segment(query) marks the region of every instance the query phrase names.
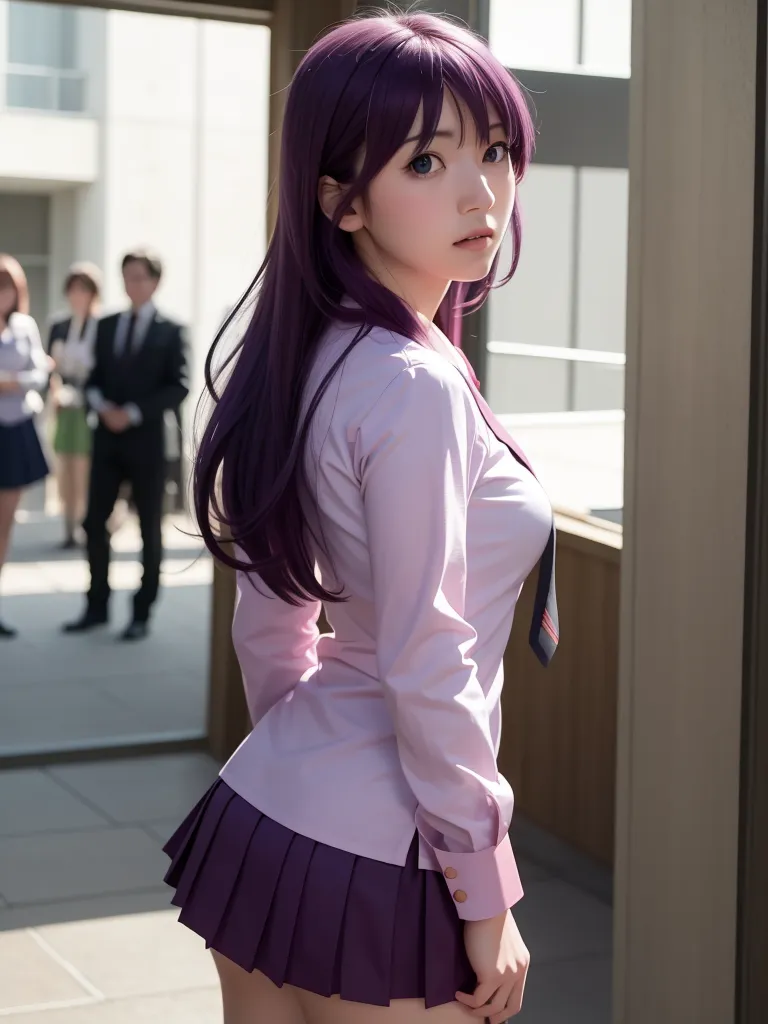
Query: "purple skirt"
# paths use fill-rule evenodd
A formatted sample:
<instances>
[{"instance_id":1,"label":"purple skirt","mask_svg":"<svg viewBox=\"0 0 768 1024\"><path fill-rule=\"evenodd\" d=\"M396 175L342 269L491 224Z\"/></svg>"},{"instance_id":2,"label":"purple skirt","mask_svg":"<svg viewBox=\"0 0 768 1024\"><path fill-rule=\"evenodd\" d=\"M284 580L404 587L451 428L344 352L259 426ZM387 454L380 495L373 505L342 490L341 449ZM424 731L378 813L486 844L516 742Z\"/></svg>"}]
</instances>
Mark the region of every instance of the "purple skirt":
<instances>
[{"instance_id":1,"label":"purple skirt","mask_svg":"<svg viewBox=\"0 0 768 1024\"><path fill-rule=\"evenodd\" d=\"M385 1006L395 999L422 998L427 1008L454 1001L456 990L472 992L477 984L463 946L463 928L440 872L418 868L418 843L416 834L403 867L350 854L299 835L262 814L218 778L165 845L171 864L164 880L176 890L171 902L182 909L178 920L200 935L210 947L248 971L259 970L279 987L285 983L325 996L337 995L346 1000Z\"/></svg>"}]
</instances>

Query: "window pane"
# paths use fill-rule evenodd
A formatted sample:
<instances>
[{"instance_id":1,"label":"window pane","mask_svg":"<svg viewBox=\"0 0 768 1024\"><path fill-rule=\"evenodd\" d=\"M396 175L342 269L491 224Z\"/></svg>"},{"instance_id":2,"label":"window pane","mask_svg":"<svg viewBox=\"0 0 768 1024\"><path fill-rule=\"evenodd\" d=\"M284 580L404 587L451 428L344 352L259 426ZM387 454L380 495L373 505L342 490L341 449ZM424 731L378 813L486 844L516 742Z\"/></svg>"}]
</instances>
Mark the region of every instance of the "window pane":
<instances>
[{"instance_id":1,"label":"window pane","mask_svg":"<svg viewBox=\"0 0 768 1024\"><path fill-rule=\"evenodd\" d=\"M515 277L507 286L492 293L489 306L489 340L563 346L571 345L572 325L576 173L574 168L533 165L519 190L523 221L523 236L521 258ZM502 254L500 268L509 268L512 247L508 243Z\"/></svg>"},{"instance_id":2,"label":"window pane","mask_svg":"<svg viewBox=\"0 0 768 1024\"><path fill-rule=\"evenodd\" d=\"M30 194L14 194L0 192L0 251L17 253L28 256L47 256L50 243L50 197Z\"/></svg>"},{"instance_id":3,"label":"window pane","mask_svg":"<svg viewBox=\"0 0 768 1024\"><path fill-rule=\"evenodd\" d=\"M510 67L565 71L574 69L579 59L579 18L580 0L491 0L489 39L492 50L504 64Z\"/></svg>"},{"instance_id":4,"label":"window pane","mask_svg":"<svg viewBox=\"0 0 768 1024\"><path fill-rule=\"evenodd\" d=\"M40 67L71 69L76 67L76 44L77 10L40 3L10 2L8 10L8 59L10 64L23 64Z\"/></svg>"},{"instance_id":5,"label":"window pane","mask_svg":"<svg viewBox=\"0 0 768 1024\"><path fill-rule=\"evenodd\" d=\"M77 19L78 11L73 8L60 8L60 34L58 54L59 58L58 68L75 70L79 67L77 55Z\"/></svg>"},{"instance_id":6,"label":"window pane","mask_svg":"<svg viewBox=\"0 0 768 1024\"><path fill-rule=\"evenodd\" d=\"M624 369L620 366L604 366L588 363L575 363L571 369L574 375L573 388L573 407L575 411L615 410L624 409Z\"/></svg>"},{"instance_id":7,"label":"window pane","mask_svg":"<svg viewBox=\"0 0 768 1024\"><path fill-rule=\"evenodd\" d=\"M588 68L623 75L630 75L631 27L631 0L584 0L583 27L583 47L582 62Z\"/></svg>"},{"instance_id":8,"label":"window pane","mask_svg":"<svg viewBox=\"0 0 768 1024\"><path fill-rule=\"evenodd\" d=\"M499 414L521 413L564 412L568 407L568 365L563 361L506 355L498 355L489 353L487 357L487 385L485 389L490 406Z\"/></svg>"},{"instance_id":9,"label":"window pane","mask_svg":"<svg viewBox=\"0 0 768 1024\"><path fill-rule=\"evenodd\" d=\"M579 172L579 217L577 313L575 344L580 348L624 352L625 345L628 194L628 170L583 168Z\"/></svg>"},{"instance_id":10,"label":"window pane","mask_svg":"<svg viewBox=\"0 0 768 1024\"><path fill-rule=\"evenodd\" d=\"M85 82L83 78L77 77L73 78L67 77L62 77L59 82L59 97L58 110L65 112L83 112L85 109Z\"/></svg>"},{"instance_id":11,"label":"window pane","mask_svg":"<svg viewBox=\"0 0 768 1024\"><path fill-rule=\"evenodd\" d=\"M6 102L9 107L49 110L54 109L52 81L49 75L11 73L6 76Z\"/></svg>"}]
</instances>

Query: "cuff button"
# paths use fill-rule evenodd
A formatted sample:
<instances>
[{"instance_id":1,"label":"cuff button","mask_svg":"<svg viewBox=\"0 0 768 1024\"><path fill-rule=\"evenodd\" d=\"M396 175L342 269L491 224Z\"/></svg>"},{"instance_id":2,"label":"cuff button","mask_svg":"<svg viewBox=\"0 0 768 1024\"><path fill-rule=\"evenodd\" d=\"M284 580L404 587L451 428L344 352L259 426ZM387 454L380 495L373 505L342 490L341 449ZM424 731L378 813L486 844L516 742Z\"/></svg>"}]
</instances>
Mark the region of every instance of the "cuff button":
<instances>
[{"instance_id":1,"label":"cuff button","mask_svg":"<svg viewBox=\"0 0 768 1024\"><path fill-rule=\"evenodd\" d=\"M453 894L454 900L458 903L462 903L466 901L468 897L466 892L462 890L456 890Z\"/></svg>"},{"instance_id":2,"label":"cuff button","mask_svg":"<svg viewBox=\"0 0 768 1024\"><path fill-rule=\"evenodd\" d=\"M446 879L452 880L456 878L458 874L457 870L452 867L446 867L444 871L444 875Z\"/></svg>"}]
</instances>

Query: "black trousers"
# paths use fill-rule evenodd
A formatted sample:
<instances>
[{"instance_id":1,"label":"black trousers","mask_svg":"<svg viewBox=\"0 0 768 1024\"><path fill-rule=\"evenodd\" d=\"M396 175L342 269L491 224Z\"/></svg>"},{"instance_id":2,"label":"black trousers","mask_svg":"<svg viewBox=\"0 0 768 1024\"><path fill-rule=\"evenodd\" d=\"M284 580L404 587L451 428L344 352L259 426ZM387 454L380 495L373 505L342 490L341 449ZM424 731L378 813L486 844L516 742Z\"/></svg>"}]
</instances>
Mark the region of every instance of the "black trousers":
<instances>
[{"instance_id":1,"label":"black trousers","mask_svg":"<svg viewBox=\"0 0 768 1024\"><path fill-rule=\"evenodd\" d=\"M88 597L88 609L99 615L106 612L110 595L108 579L110 544L107 522L113 510L122 482L129 482L139 519L143 546L143 574L140 588L134 597L133 614L135 621L146 621L158 594L162 552L162 523L165 465L162 423L130 429L122 434L111 433L101 426L95 431L89 490L87 515L83 525L86 533L91 582Z\"/></svg>"}]
</instances>

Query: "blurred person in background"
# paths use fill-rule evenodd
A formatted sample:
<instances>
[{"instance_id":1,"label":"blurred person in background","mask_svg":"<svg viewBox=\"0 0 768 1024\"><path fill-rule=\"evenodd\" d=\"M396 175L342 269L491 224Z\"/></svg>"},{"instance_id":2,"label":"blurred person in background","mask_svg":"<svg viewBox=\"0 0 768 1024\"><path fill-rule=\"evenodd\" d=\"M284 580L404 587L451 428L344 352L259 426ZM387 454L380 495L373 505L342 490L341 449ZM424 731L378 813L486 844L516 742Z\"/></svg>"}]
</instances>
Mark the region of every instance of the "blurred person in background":
<instances>
[{"instance_id":1,"label":"blurred person in background","mask_svg":"<svg viewBox=\"0 0 768 1024\"><path fill-rule=\"evenodd\" d=\"M108 622L110 538L107 525L122 483L130 483L133 502L138 513L143 545L143 572L141 585L134 597L132 619L120 637L125 640L138 640L148 635L150 611L158 595L162 552L162 521L165 473L165 413L177 411L188 392L186 343L182 326L159 313L152 300L163 276L160 258L144 248L127 253L122 262L123 282L131 307L98 322L94 364L85 388L86 403L98 414L99 422L95 431L85 527L91 579L86 606L80 618L63 626L66 632L83 632Z\"/></svg>"},{"instance_id":2,"label":"blurred person in background","mask_svg":"<svg viewBox=\"0 0 768 1024\"><path fill-rule=\"evenodd\" d=\"M87 421L84 388L94 364L98 309L101 291L101 272L93 263L80 262L72 265L64 281L64 290L71 312L70 316L52 323L47 348L56 367L51 382L51 392L56 418L53 446L57 461L57 480L65 527L64 550L78 547L77 534L85 515L92 444L92 433Z\"/></svg>"},{"instance_id":3,"label":"blurred person in background","mask_svg":"<svg viewBox=\"0 0 768 1024\"><path fill-rule=\"evenodd\" d=\"M29 313L29 295L26 277L18 261L6 254L0 254L0 571L5 561L16 511L23 489L45 478L49 471L34 421L35 414L41 411L43 404L40 394L48 382L50 361L43 349L37 325ZM15 636L16 632L0 620L0 638L7 639Z\"/></svg>"}]
</instances>

